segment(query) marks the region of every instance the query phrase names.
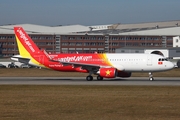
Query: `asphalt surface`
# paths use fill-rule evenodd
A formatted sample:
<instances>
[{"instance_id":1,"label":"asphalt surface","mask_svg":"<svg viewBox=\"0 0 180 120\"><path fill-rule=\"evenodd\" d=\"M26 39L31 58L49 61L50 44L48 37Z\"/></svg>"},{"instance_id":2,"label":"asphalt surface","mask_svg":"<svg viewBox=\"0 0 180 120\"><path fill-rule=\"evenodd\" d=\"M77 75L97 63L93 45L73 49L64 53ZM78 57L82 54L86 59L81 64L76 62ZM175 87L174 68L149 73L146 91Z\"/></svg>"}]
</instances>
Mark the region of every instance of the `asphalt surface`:
<instances>
[{"instance_id":1,"label":"asphalt surface","mask_svg":"<svg viewBox=\"0 0 180 120\"><path fill-rule=\"evenodd\" d=\"M150 81L149 82L148 77L137 77L123 78L105 79L102 81L97 81L95 77L94 80L95 81L87 81L86 82L85 77L0 77L0 85L145 85L162 86L180 86L180 77L157 77L153 78L156 80L152 81Z\"/></svg>"}]
</instances>

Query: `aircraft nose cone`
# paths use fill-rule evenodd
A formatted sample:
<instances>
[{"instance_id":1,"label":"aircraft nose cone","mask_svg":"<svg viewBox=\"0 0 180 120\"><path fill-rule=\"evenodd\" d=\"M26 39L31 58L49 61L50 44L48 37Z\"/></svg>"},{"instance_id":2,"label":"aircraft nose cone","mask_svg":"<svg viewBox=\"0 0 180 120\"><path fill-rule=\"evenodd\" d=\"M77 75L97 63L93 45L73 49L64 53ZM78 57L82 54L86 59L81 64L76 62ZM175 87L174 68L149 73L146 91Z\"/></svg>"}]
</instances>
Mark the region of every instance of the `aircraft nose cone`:
<instances>
[{"instance_id":1,"label":"aircraft nose cone","mask_svg":"<svg viewBox=\"0 0 180 120\"><path fill-rule=\"evenodd\" d=\"M175 67L173 63L171 62L170 61L167 67L169 69L173 69Z\"/></svg>"}]
</instances>

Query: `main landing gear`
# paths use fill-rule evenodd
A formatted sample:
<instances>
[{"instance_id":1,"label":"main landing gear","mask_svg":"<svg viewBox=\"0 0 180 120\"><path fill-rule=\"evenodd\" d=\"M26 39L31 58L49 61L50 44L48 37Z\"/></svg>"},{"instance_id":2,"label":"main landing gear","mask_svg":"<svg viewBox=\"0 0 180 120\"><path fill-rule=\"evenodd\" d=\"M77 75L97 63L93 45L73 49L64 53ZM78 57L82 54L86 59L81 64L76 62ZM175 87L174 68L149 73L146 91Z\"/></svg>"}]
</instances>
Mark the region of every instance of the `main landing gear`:
<instances>
[{"instance_id":1,"label":"main landing gear","mask_svg":"<svg viewBox=\"0 0 180 120\"><path fill-rule=\"evenodd\" d=\"M88 75L86 78L87 81L92 81L93 79L92 75ZM152 81L154 80L153 76L151 72L149 72L149 80ZM102 78L99 74L97 77L97 80L103 80L103 76Z\"/></svg>"},{"instance_id":2,"label":"main landing gear","mask_svg":"<svg viewBox=\"0 0 180 120\"><path fill-rule=\"evenodd\" d=\"M89 74L86 78L87 81L92 81L93 79L94 78L90 75ZM103 80L103 76L102 78L99 74L97 77L97 80Z\"/></svg>"},{"instance_id":3,"label":"main landing gear","mask_svg":"<svg viewBox=\"0 0 180 120\"><path fill-rule=\"evenodd\" d=\"M103 76L102 78L99 74L97 77L97 80L103 80Z\"/></svg>"},{"instance_id":4,"label":"main landing gear","mask_svg":"<svg viewBox=\"0 0 180 120\"><path fill-rule=\"evenodd\" d=\"M149 72L149 80L152 81L154 80L153 76L151 72Z\"/></svg>"},{"instance_id":5,"label":"main landing gear","mask_svg":"<svg viewBox=\"0 0 180 120\"><path fill-rule=\"evenodd\" d=\"M89 74L86 78L87 81L92 81L93 79L94 78L90 75Z\"/></svg>"}]
</instances>

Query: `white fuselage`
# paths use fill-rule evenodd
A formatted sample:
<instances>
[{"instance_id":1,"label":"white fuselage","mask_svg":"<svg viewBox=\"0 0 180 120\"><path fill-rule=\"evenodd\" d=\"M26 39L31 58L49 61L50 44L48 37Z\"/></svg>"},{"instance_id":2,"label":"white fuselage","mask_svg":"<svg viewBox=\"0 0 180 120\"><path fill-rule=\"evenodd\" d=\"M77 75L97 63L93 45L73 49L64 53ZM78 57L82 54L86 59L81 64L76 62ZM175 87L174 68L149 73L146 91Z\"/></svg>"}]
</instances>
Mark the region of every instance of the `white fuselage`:
<instances>
[{"instance_id":1,"label":"white fuselage","mask_svg":"<svg viewBox=\"0 0 180 120\"><path fill-rule=\"evenodd\" d=\"M123 53L125 54L106 54L107 59L106 57L105 61L111 64L109 65L111 66L103 66L99 65L102 67L113 67L117 69L118 70L122 71L137 72L149 72L164 71L169 70L173 68L174 68L174 64L171 62L166 60L163 56L152 54L129 54ZM70 61L68 62L71 66L71 62L80 64L84 62L82 61ZM17 61L20 60L17 58L22 58L19 56L15 56L10 59ZM29 64L37 66L39 65L35 64L34 64L30 59ZM92 60L95 62L92 64L97 65L99 64L96 64L96 60ZM91 62L92 62L91 58L90 61ZM87 59L86 63L88 61ZM98 58L97 60L99 60ZM82 64L83 65L85 64Z\"/></svg>"},{"instance_id":2,"label":"white fuselage","mask_svg":"<svg viewBox=\"0 0 180 120\"><path fill-rule=\"evenodd\" d=\"M114 68L118 68L116 69L121 70L133 72L143 71L145 72L162 71L169 70L173 68L174 66L174 64L169 61L166 60L163 56L152 54L107 54L107 57L110 62Z\"/></svg>"}]
</instances>

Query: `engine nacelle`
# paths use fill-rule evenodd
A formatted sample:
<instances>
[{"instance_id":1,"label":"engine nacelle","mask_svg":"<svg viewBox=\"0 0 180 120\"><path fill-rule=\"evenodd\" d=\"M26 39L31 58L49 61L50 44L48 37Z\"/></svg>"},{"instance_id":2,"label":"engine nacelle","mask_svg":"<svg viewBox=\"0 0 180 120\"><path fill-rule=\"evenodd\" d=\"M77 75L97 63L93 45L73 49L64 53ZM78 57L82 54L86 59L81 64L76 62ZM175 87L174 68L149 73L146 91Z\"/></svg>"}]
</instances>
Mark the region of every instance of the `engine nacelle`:
<instances>
[{"instance_id":1,"label":"engine nacelle","mask_svg":"<svg viewBox=\"0 0 180 120\"><path fill-rule=\"evenodd\" d=\"M115 78L117 73L117 69L113 68L100 68L99 73L100 71L99 75L102 77L107 78Z\"/></svg>"},{"instance_id":2,"label":"engine nacelle","mask_svg":"<svg viewBox=\"0 0 180 120\"><path fill-rule=\"evenodd\" d=\"M131 76L131 72L119 71L117 71L117 77L130 77Z\"/></svg>"}]
</instances>

